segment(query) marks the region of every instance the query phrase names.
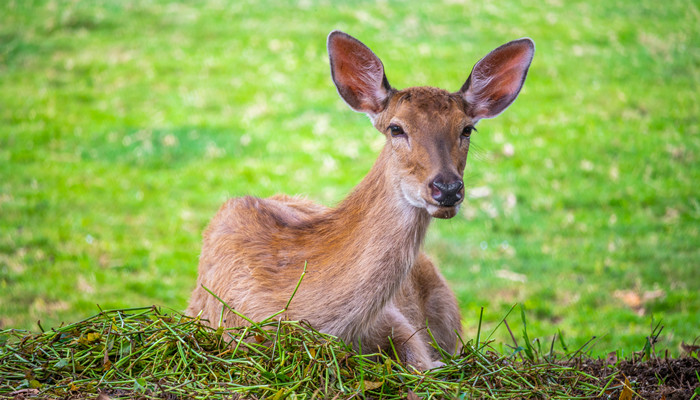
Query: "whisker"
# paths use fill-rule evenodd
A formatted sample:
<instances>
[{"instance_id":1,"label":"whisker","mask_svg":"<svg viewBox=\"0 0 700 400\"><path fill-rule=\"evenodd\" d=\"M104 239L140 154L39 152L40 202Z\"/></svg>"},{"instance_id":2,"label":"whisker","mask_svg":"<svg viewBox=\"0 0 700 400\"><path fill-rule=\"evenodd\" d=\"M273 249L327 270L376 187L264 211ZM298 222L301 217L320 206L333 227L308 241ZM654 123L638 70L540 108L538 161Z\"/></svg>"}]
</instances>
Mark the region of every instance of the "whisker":
<instances>
[{"instance_id":1,"label":"whisker","mask_svg":"<svg viewBox=\"0 0 700 400\"><path fill-rule=\"evenodd\" d=\"M478 144L472 141L469 148L469 156L476 159L476 161L482 162L491 160L492 156L490 151L486 150Z\"/></svg>"}]
</instances>

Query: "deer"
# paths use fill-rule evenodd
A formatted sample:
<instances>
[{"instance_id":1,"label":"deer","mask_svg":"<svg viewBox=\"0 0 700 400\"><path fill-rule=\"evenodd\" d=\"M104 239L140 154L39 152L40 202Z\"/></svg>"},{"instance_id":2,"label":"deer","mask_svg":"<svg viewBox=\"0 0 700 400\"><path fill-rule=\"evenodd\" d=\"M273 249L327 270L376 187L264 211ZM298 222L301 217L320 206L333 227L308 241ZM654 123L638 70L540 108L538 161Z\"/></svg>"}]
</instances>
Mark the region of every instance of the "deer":
<instances>
[{"instance_id":1,"label":"deer","mask_svg":"<svg viewBox=\"0 0 700 400\"><path fill-rule=\"evenodd\" d=\"M501 45L477 62L460 90L453 92L433 87L411 87L400 90L389 85L382 61L361 41L336 29L326 38L332 79L340 96L353 111L366 114L374 127L385 137L385 143L371 169L347 197L334 207L321 206L301 196L275 195L266 199L248 196L229 199L221 207L204 232L197 279L186 313L213 326L242 327L284 310L279 318L306 321L318 331L339 337L363 353L385 351L420 371L442 366L439 348L455 355L462 326L457 300L440 271L422 249L426 232L433 218L448 219L456 216L465 197L463 178L471 136L479 120L496 117L514 102L522 88L534 55L534 42L526 37ZM222 310L222 301L235 311Z\"/></svg>"}]
</instances>

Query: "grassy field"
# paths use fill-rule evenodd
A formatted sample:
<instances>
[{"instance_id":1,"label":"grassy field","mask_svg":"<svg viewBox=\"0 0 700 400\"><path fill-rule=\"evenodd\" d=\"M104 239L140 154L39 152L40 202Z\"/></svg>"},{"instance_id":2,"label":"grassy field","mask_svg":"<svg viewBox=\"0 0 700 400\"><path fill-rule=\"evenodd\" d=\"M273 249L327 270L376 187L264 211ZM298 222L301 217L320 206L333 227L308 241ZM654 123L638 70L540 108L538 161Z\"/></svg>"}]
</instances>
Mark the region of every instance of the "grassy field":
<instances>
[{"instance_id":1,"label":"grassy field","mask_svg":"<svg viewBox=\"0 0 700 400\"><path fill-rule=\"evenodd\" d=\"M700 14L697 1L521 1L505 2L448 0L442 3L287 1L4 1L0 3L0 327L38 329L78 320L103 309L160 304L183 310L195 281L201 232L225 198L240 195L303 194L330 206L340 200L367 173L383 141L364 116L351 112L337 95L329 74L324 38L333 29L342 29L364 41L383 59L390 82L397 87L432 85L457 91L480 56L508 40L529 35L538 47L524 90L513 106L497 119L480 122L465 176L469 197L459 217L433 223L426 245L458 296L467 336L474 337L481 307L485 307L484 329L492 329L516 302L527 309L529 335L548 342L559 331L572 349L597 336L592 354L641 350L653 320L662 320L661 345L676 354L680 341L692 342L700 332ZM515 315L508 320L516 336L522 329ZM508 332L500 329L496 336L501 343L510 343Z\"/></svg>"}]
</instances>

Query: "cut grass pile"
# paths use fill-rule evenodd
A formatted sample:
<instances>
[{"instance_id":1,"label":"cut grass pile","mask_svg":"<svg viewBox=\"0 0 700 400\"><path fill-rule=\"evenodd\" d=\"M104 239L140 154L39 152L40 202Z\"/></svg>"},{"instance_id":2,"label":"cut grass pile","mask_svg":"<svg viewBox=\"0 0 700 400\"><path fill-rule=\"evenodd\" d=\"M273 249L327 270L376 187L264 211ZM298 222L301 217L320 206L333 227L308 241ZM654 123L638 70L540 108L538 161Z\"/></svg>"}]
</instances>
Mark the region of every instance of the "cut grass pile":
<instances>
[{"instance_id":1,"label":"cut grass pile","mask_svg":"<svg viewBox=\"0 0 700 400\"><path fill-rule=\"evenodd\" d=\"M33 398L71 397L86 398L101 393L111 397L175 398L206 398L213 395L240 396L247 398L349 398L353 397L395 399L418 396L422 398L592 398L606 396L617 398L622 391L633 392L617 368L605 366L585 373L581 354L578 350L569 359L542 353L528 344L508 354L500 354L492 349L489 341L468 341L457 356L444 355L445 366L422 373L400 364L384 354L360 355L334 337L317 332L303 322L268 320L250 327L234 329L213 329L177 312L165 312L155 307L105 311L82 321L36 334L15 330L0 330L0 395Z\"/></svg>"}]
</instances>

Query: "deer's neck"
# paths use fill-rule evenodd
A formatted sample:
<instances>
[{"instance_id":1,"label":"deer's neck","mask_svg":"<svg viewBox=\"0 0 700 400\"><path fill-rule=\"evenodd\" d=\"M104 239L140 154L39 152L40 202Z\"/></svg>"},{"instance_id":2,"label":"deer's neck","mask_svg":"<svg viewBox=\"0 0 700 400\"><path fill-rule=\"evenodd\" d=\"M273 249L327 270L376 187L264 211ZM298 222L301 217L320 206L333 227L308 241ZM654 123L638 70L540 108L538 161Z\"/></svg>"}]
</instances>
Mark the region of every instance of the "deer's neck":
<instances>
[{"instance_id":1,"label":"deer's neck","mask_svg":"<svg viewBox=\"0 0 700 400\"><path fill-rule=\"evenodd\" d=\"M422 245L431 218L426 211L410 205L402 196L395 179L390 174L386 147L370 172L348 197L336 208L327 215L330 229L321 236L326 238L342 261L326 265L328 275L337 279L339 296L333 296L338 303L328 309L338 310L340 315L333 315L325 322L331 326L324 330L345 338L355 338L370 325L377 315L394 296L413 265Z\"/></svg>"},{"instance_id":2,"label":"deer's neck","mask_svg":"<svg viewBox=\"0 0 700 400\"><path fill-rule=\"evenodd\" d=\"M411 206L401 193L398 182L390 174L391 169L388 165L388 155L382 154L365 178L353 191L332 213L341 224L339 228L345 231L352 230L354 235L347 238L351 244L355 244L358 252L385 255L374 261L395 265L396 273L405 273L412 264L422 244L431 218L425 210ZM386 147L383 152L387 152Z\"/></svg>"}]
</instances>

